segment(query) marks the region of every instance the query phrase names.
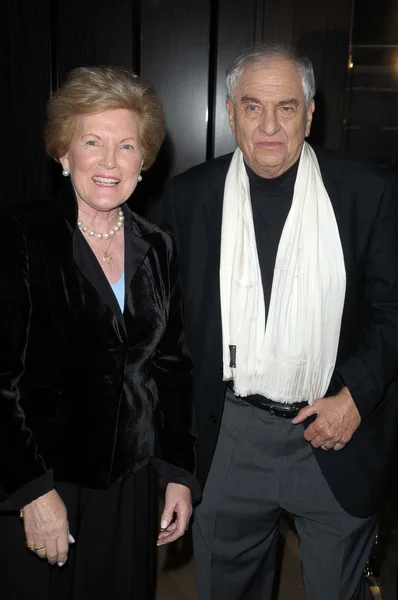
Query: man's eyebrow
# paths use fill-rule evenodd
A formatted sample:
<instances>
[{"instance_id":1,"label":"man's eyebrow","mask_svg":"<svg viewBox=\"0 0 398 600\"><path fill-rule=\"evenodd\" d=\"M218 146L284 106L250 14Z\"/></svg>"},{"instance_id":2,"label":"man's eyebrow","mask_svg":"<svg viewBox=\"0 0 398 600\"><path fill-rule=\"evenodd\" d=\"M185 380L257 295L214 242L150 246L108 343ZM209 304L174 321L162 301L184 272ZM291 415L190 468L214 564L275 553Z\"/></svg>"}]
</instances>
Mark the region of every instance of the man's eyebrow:
<instances>
[{"instance_id":1,"label":"man's eyebrow","mask_svg":"<svg viewBox=\"0 0 398 600\"><path fill-rule=\"evenodd\" d=\"M249 96L242 96L241 101L241 103L246 103L261 104L261 102L258 98Z\"/></svg>"},{"instance_id":2,"label":"man's eyebrow","mask_svg":"<svg viewBox=\"0 0 398 600\"><path fill-rule=\"evenodd\" d=\"M294 98L287 98L289 99L284 99L278 102L278 106L292 105L292 104L296 106L299 104L298 100Z\"/></svg>"},{"instance_id":3,"label":"man's eyebrow","mask_svg":"<svg viewBox=\"0 0 398 600\"><path fill-rule=\"evenodd\" d=\"M240 100L242 104L250 104L248 103L257 104L261 104L261 100L255 97L251 96L246 96L245 94ZM283 99L278 102L277 104L278 106L282 106L291 105L298 106L299 102L296 98L286 98L288 99Z\"/></svg>"}]
</instances>

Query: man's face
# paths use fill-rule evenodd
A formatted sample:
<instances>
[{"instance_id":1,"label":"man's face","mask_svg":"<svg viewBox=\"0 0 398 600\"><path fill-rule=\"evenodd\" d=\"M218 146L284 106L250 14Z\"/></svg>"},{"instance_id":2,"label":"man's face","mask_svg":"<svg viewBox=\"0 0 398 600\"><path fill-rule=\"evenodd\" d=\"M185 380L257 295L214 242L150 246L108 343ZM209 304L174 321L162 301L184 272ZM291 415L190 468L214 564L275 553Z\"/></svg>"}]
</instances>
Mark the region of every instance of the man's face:
<instances>
[{"instance_id":1,"label":"man's face","mask_svg":"<svg viewBox=\"0 0 398 600\"><path fill-rule=\"evenodd\" d=\"M249 65L244 69L235 88L233 104L227 99L227 107L231 129L244 156L245 161L252 170L261 177L268 178L277 177L290 168L299 157L306 137L309 135L314 105L313 100L307 107L303 89L301 75L297 66L291 60L280 58L273 58L264 63Z\"/></svg>"}]
</instances>

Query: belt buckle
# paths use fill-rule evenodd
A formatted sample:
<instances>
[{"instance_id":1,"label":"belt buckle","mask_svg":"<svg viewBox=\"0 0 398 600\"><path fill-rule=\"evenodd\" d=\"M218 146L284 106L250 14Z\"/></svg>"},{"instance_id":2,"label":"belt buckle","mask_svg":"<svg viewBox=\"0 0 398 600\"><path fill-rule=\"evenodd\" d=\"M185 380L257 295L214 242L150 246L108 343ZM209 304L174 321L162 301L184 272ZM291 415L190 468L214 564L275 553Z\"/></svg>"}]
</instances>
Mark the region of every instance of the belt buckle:
<instances>
[{"instance_id":1,"label":"belt buckle","mask_svg":"<svg viewBox=\"0 0 398 600\"><path fill-rule=\"evenodd\" d=\"M277 406L270 406L268 407L270 414L279 418L292 418L298 414L297 408L295 411L295 407L288 407L287 405L285 410L284 408Z\"/></svg>"},{"instance_id":2,"label":"belt buckle","mask_svg":"<svg viewBox=\"0 0 398 600\"><path fill-rule=\"evenodd\" d=\"M298 415L298 411L297 407L291 407L287 409L285 410L287 411L281 411L281 416L284 418L293 418Z\"/></svg>"}]
</instances>

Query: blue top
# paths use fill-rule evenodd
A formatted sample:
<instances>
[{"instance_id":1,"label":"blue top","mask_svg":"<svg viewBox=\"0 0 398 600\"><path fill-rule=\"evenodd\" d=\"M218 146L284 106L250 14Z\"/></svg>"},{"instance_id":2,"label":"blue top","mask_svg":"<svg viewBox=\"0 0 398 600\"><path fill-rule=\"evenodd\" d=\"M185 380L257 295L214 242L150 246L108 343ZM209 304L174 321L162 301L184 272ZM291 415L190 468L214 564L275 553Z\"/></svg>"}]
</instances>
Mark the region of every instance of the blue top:
<instances>
[{"instance_id":1,"label":"blue top","mask_svg":"<svg viewBox=\"0 0 398 600\"><path fill-rule=\"evenodd\" d=\"M110 284L120 306L122 312L124 311L124 307L125 287L125 283L124 272L123 272L120 278L117 282L113 283Z\"/></svg>"}]
</instances>

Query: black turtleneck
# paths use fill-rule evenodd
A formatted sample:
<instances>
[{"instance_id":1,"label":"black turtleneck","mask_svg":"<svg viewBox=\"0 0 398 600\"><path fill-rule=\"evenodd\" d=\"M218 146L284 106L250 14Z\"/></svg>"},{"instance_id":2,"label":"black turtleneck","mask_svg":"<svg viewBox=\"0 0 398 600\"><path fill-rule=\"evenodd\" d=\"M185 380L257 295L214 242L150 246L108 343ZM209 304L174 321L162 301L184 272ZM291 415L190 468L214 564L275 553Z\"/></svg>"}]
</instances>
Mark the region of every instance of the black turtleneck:
<instances>
[{"instance_id":1,"label":"black turtleneck","mask_svg":"<svg viewBox=\"0 0 398 600\"><path fill-rule=\"evenodd\" d=\"M299 161L295 162L288 170L276 178L266 179L259 176L245 164L249 180L257 249L263 285L265 306L267 311L269 306L271 289L275 262L280 239L285 222L291 206Z\"/></svg>"}]
</instances>

